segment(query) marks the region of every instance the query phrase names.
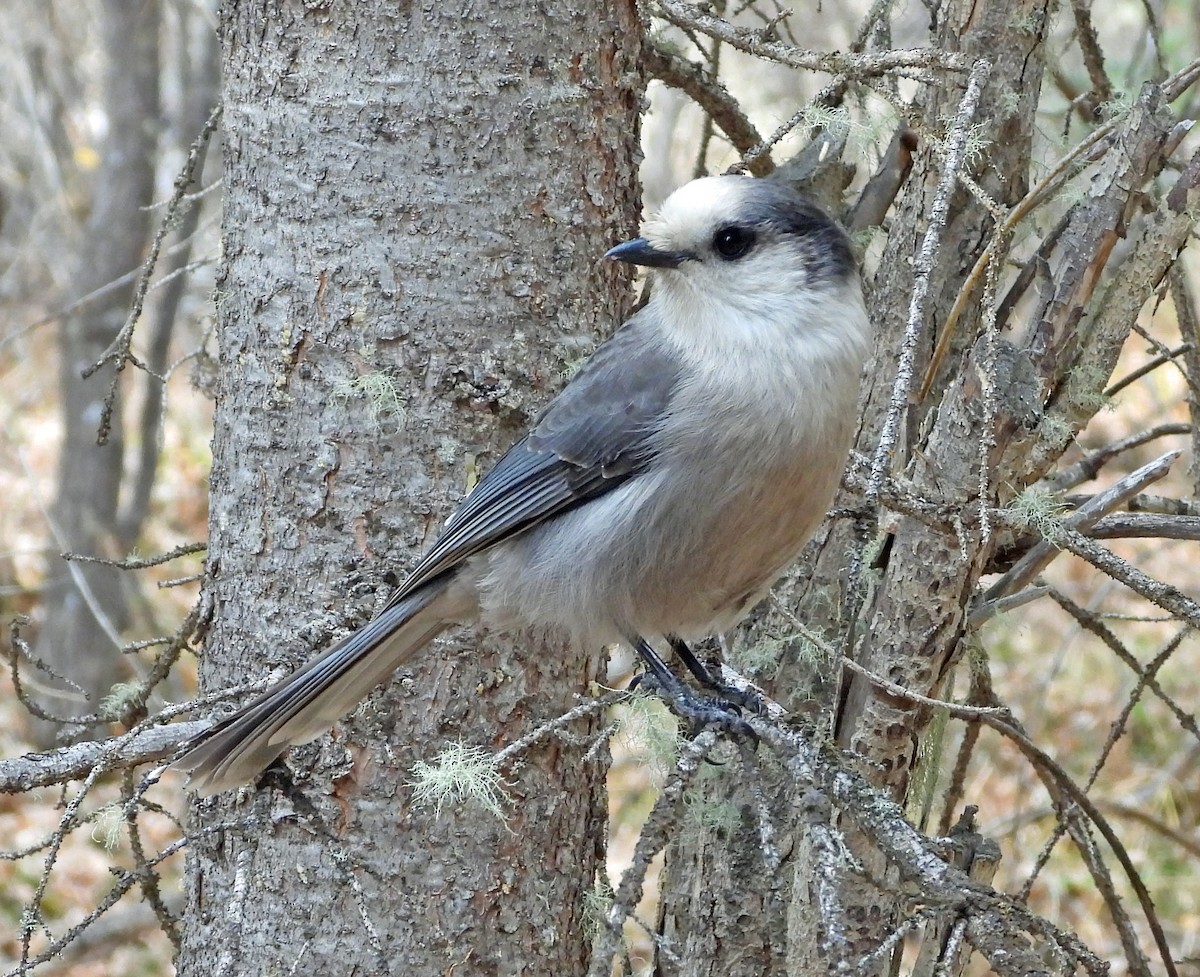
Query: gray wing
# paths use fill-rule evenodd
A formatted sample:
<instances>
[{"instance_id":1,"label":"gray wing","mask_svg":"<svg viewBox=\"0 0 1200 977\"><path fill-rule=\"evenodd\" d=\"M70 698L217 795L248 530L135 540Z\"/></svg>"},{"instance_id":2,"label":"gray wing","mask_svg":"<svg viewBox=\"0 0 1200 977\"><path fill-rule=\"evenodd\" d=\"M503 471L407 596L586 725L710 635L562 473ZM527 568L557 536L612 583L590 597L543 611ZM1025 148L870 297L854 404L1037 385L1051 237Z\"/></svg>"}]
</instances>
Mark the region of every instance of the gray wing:
<instances>
[{"instance_id":1,"label":"gray wing","mask_svg":"<svg viewBox=\"0 0 1200 977\"><path fill-rule=\"evenodd\" d=\"M595 351L562 392L545 409L527 435L510 448L464 500L430 550L391 599L388 606L482 550L610 490L642 470L652 457L651 440L661 423L680 372L678 356L655 338L642 314L631 319Z\"/></svg>"}]
</instances>

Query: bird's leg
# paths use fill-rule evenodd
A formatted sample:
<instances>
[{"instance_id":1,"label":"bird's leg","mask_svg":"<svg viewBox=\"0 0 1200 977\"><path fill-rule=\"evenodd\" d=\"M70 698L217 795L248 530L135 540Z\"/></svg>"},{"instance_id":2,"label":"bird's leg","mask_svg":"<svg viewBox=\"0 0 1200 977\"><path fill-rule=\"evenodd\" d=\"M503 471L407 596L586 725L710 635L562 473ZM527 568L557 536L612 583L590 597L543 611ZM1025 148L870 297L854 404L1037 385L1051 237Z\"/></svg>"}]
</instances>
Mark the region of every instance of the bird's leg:
<instances>
[{"instance_id":1,"label":"bird's leg","mask_svg":"<svg viewBox=\"0 0 1200 977\"><path fill-rule=\"evenodd\" d=\"M688 670L705 688L716 691L725 691L725 686L718 679L714 677L707 667L695 654L684 640L676 636L669 636L668 641L672 649Z\"/></svg>"},{"instance_id":2,"label":"bird's leg","mask_svg":"<svg viewBox=\"0 0 1200 977\"><path fill-rule=\"evenodd\" d=\"M640 636L630 641L646 665L647 671L635 685L643 687L648 686L658 693L679 716L701 725L714 723L734 732L754 736L748 724L737 715L733 704L700 695L687 686L667 665L647 641Z\"/></svg>"},{"instance_id":3,"label":"bird's leg","mask_svg":"<svg viewBox=\"0 0 1200 977\"><path fill-rule=\"evenodd\" d=\"M677 636L667 636L672 649L692 675L706 688L716 693L723 699L739 707L745 708L760 715L767 715L767 710L765 704L757 693L736 688L714 676L707 666L700 660L685 642Z\"/></svg>"}]
</instances>

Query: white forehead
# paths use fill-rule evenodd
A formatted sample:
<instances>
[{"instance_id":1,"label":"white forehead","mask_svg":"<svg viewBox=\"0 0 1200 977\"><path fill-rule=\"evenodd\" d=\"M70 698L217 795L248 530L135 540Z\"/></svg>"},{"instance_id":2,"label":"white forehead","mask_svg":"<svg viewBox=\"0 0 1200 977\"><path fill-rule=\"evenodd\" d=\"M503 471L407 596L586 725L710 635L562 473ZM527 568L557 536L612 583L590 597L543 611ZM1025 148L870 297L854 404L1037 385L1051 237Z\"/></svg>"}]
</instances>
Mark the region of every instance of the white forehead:
<instances>
[{"instance_id":1,"label":"white forehead","mask_svg":"<svg viewBox=\"0 0 1200 977\"><path fill-rule=\"evenodd\" d=\"M647 220L643 227L643 233L652 243L670 241L675 247L707 239L718 226L736 219L743 207L747 190L754 181L751 177L730 175L699 178L685 184L668 197L654 216Z\"/></svg>"}]
</instances>

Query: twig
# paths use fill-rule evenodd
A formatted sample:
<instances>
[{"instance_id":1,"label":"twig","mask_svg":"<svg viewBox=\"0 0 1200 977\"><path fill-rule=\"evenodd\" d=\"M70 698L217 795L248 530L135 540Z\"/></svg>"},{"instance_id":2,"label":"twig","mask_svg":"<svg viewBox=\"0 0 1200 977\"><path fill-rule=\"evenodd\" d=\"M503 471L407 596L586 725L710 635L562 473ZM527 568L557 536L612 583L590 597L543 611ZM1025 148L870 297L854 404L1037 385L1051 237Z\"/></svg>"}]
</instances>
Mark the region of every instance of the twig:
<instances>
[{"instance_id":1,"label":"twig","mask_svg":"<svg viewBox=\"0 0 1200 977\"><path fill-rule=\"evenodd\" d=\"M1104 517L1086 531L1085 535L1094 539L1129 538L1148 538L1190 540L1200 540L1200 516L1190 515L1186 516L1151 513L1121 513Z\"/></svg>"},{"instance_id":2,"label":"twig","mask_svg":"<svg viewBox=\"0 0 1200 977\"><path fill-rule=\"evenodd\" d=\"M1076 36L1096 102L1101 105L1112 101L1112 90L1111 83L1105 71L1103 57L1092 22L1090 4L1082 0L1070 0L1076 26Z\"/></svg>"},{"instance_id":3,"label":"twig","mask_svg":"<svg viewBox=\"0 0 1200 977\"><path fill-rule=\"evenodd\" d=\"M60 554L65 561L74 562L96 563L124 570L143 569L163 564L188 555L203 552L207 549L207 544L201 541L182 545L164 554L140 559L131 557L120 561L82 554L64 552Z\"/></svg>"},{"instance_id":4,"label":"twig","mask_svg":"<svg viewBox=\"0 0 1200 977\"><path fill-rule=\"evenodd\" d=\"M102 632L118 650L122 646L122 640L118 631L80 569L71 562L67 562L66 566L72 581ZM59 549L65 549L67 540L52 512L46 506L40 497L36 497L38 505ZM36 484L36 480L23 450L17 449L17 456L29 484Z\"/></svg>"},{"instance_id":5,"label":"twig","mask_svg":"<svg viewBox=\"0 0 1200 977\"><path fill-rule=\"evenodd\" d=\"M847 849L834 826L834 813L827 797L817 789L809 789L799 798L799 818L805 829L804 843L812 863L810 873L813 882L821 929L822 951L829 961L831 974L844 966L848 948L846 932L846 915L843 908L841 893L847 858Z\"/></svg>"},{"instance_id":6,"label":"twig","mask_svg":"<svg viewBox=\"0 0 1200 977\"><path fill-rule=\"evenodd\" d=\"M1191 380L1200 380L1200 315L1183 266L1176 262L1168 274L1168 286L1180 332L1188 347L1183 356L1187 375ZM1192 455L1189 465L1193 494L1200 495L1200 393L1194 385L1189 384L1187 395L1189 416L1192 422L1190 426Z\"/></svg>"},{"instance_id":7,"label":"twig","mask_svg":"<svg viewBox=\"0 0 1200 977\"><path fill-rule=\"evenodd\" d=\"M524 736L510 744L496 754L494 760L498 769L510 764L518 757L527 752L536 744L552 736L560 734L566 727L580 719L593 715L621 702L628 700L630 693L623 690L616 690L597 698L590 698L550 721L540 725Z\"/></svg>"},{"instance_id":8,"label":"twig","mask_svg":"<svg viewBox=\"0 0 1200 977\"><path fill-rule=\"evenodd\" d=\"M1122 842L1095 804L1056 761L1030 740L1025 733L1010 721L987 716L981 720L1016 745L1038 771L1049 775L1053 784L1084 812L1091 823L1098 829L1113 852L1136 895L1154 939L1167 974L1171 977L1178 977L1168 943L1143 880ZM1131 952L1127 945L1127 955Z\"/></svg>"},{"instance_id":9,"label":"twig","mask_svg":"<svg viewBox=\"0 0 1200 977\"><path fill-rule=\"evenodd\" d=\"M1103 392L1104 397L1111 397L1164 364L1170 363L1192 350L1192 343L1186 342L1172 350L1166 350L1112 384Z\"/></svg>"},{"instance_id":10,"label":"twig","mask_svg":"<svg viewBox=\"0 0 1200 977\"><path fill-rule=\"evenodd\" d=\"M746 783L754 802L753 809L759 836L759 851L762 856L766 873L772 876L779 870L782 860L776 839L776 834L769 807L764 791L764 784L755 753L744 740L738 740L737 744L739 757Z\"/></svg>"},{"instance_id":11,"label":"twig","mask_svg":"<svg viewBox=\"0 0 1200 977\"><path fill-rule=\"evenodd\" d=\"M10 333L0 339L0 352L7 345L35 331L43 326L51 324L116 290L135 281L143 266L138 267L110 281L49 314L45 315ZM168 256L191 247L191 239L187 238L177 242L165 250L163 254ZM156 289L167 282L171 276L179 273L181 269L155 281L150 290ZM214 259L205 258L193 263L191 267L198 267L213 263Z\"/></svg>"},{"instance_id":12,"label":"twig","mask_svg":"<svg viewBox=\"0 0 1200 977\"><path fill-rule=\"evenodd\" d=\"M194 178L196 169L209 139L216 128L221 114L220 103L211 112L200 133L193 142L183 167L175 181L175 192L166 208L138 280L129 315L118 334L97 361L82 371L83 378L89 378L106 363L112 362L114 369L113 378L102 409L97 438L98 445L106 443L109 434L119 379L126 364L137 362L130 351L133 330L140 317L152 274L158 260L164 240L173 227L175 214Z\"/></svg>"},{"instance_id":13,"label":"twig","mask_svg":"<svg viewBox=\"0 0 1200 977\"><path fill-rule=\"evenodd\" d=\"M1170 696L1153 675L1148 676L1134 654L1130 652L1099 616L1081 606L1057 589L1049 587L1049 597L1071 616L1080 627L1099 638L1138 678L1140 684L1144 677L1146 684L1174 715L1182 728L1190 734L1196 742L1200 745L1200 731L1195 716L1185 710Z\"/></svg>"},{"instance_id":14,"label":"twig","mask_svg":"<svg viewBox=\"0 0 1200 977\"><path fill-rule=\"evenodd\" d=\"M737 27L683 0L657 0L665 19L679 27L692 29L729 44L736 49L795 68L844 75L854 78L869 78L888 73L909 73L914 69L965 72L973 67L964 55L929 48L854 54L805 50L770 38L761 31Z\"/></svg>"},{"instance_id":15,"label":"twig","mask_svg":"<svg viewBox=\"0 0 1200 977\"><path fill-rule=\"evenodd\" d=\"M972 706L928 697L912 691L870 671L849 657L843 656L841 664L891 694L910 701L945 711L957 718L973 721L979 721L986 715L1005 717L1011 717L1011 711L1006 707Z\"/></svg>"},{"instance_id":16,"label":"twig","mask_svg":"<svg viewBox=\"0 0 1200 977\"><path fill-rule=\"evenodd\" d=\"M1086 530L1103 516L1122 505L1148 485L1164 477L1180 455L1180 451L1171 451L1134 471L1105 491L1097 495L1086 504L1066 518L1056 527L1052 536L1037 543L1006 573L986 591L979 603L984 604L1023 589L1053 560L1061 546L1060 531Z\"/></svg>"},{"instance_id":17,"label":"twig","mask_svg":"<svg viewBox=\"0 0 1200 977\"><path fill-rule=\"evenodd\" d=\"M1010 211L1006 220L995 229L992 240L982 251L971 271L965 279L942 328L937 348L928 365L918 398L923 399L931 388L952 334L987 266L998 243L1011 237L1017 225L1056 192L1062 183L1071 177L1076 163L1092 161L1132 112L1136 105L1096 129L1057 162L1035 187ZM1170 102L1200 78L1200 58L1164 82L1160 88L1164 102Z\"/></svg>"},{"instance_id":18,"label":"twig","mask_svg":"<svg viewBox=\"0 0 1200 977\"><path fill-rule=\"evenodd\" d=\"M1022 943L1021 931L1043 934L1069 956L1099 975L1104 966L1078 939L1023 909L1009 898L971 880L965 873L947 864L935 847L908 822L901 808L881 795L862 778L826 755L800 733L747 714L745 718L761 741L775 751L795 784L812 784L864 833L906 881L915 886L921 899L943 911L967 911L974 922L977 918L993 927L990 931L970 929L968 935L1002 977L1026 974L1023 958L1012 949ZM998 717L989 716L984 721L1000 724Z\"/></svg>"},{"instance_id":19,"label":"twig","mask_svg":"<svg viewBox=\"0 0 1200 977\"><path fill-rule=\"evenodd\" d=\"M1174 587L1152 577L1080 533L1069 529L1063 529L1057 541L1061 548L1068 551L1090 563L1141 596L1196 628L1200 628L1200 604Z\"/></svg>"},{"instance_id":20,"label":"twig","mask_svg":"<svg viewBox=\"0 0 1200 977\"><path fill-rule=\"evenodd\" d=\"M620 944L623 924L640 899L645 877L651 862L669 841L669 829L676 823L678 807L687 787L703 760L716 744L718 736L715 730L706 729L686 746L676 766L673 776L663 788L640 834L630 865L626 868L593 948L589 977L607 977Z\"/></svg>"},{"instance_id":21,"label":"twig","mask_svg":"<svg viewBox=\"0 0 1200 977\"><path fill-rule=\"evenodd\" d=\"M1093 452L1047 479L1047 485L1050 490L1056 492L1064 491L1095 478L1106 464L1121 454L1160 438L1191 433L1193 426L1183 423L1167 423L1126 437Z\"/></svg>"},{"instance_id":22,"label":"twig","mask_svg":"<svg viewBox=\"0 0 1200 977\"><path fill-rule=\"evenodd\" d=\"M672 52L651 37L643 47L642 56L647 73L690 97L725 134L739 154L744 155L761 142L762 138L743 111L737 99L733 98L717 77L703 66ZM767 176L774 170L774 162L765 154L747 163L747 167L756 176Z\"/></svg>"}]
</instances>

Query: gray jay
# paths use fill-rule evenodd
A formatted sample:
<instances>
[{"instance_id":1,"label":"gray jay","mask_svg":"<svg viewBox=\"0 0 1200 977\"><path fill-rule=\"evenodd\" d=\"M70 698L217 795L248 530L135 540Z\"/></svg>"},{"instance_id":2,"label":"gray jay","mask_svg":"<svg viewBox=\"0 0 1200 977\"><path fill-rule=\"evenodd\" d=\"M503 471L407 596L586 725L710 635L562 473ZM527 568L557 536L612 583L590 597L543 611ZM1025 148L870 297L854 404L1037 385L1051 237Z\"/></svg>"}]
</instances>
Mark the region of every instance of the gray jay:
<instances>
[{"instance_id":1,"label":"gray jay","mask_svg":"<svg viewBox=\"0 0 1200 977\"><path fill-rule=\"evenodd\" d=\"M854 256L845 234L822 210L781 182L737 176L698 178L678 189L642 227L642 236L613 248L606 257L655 270L651 300L603 343L520 439L470 492L411 574L372 621L198 736L174 766L190 773L193 787L206 794L249 782L289 746L315 739L445 628L478 620L491 628L543 627L595 650L624 641L640 651L659 689L682 688L652 646L667 641L697 670L685 643L728 630L749 612L796 557L820 523L839 482L856 424L856 400L870 333Z\"/></svg>"}]
</instances>

